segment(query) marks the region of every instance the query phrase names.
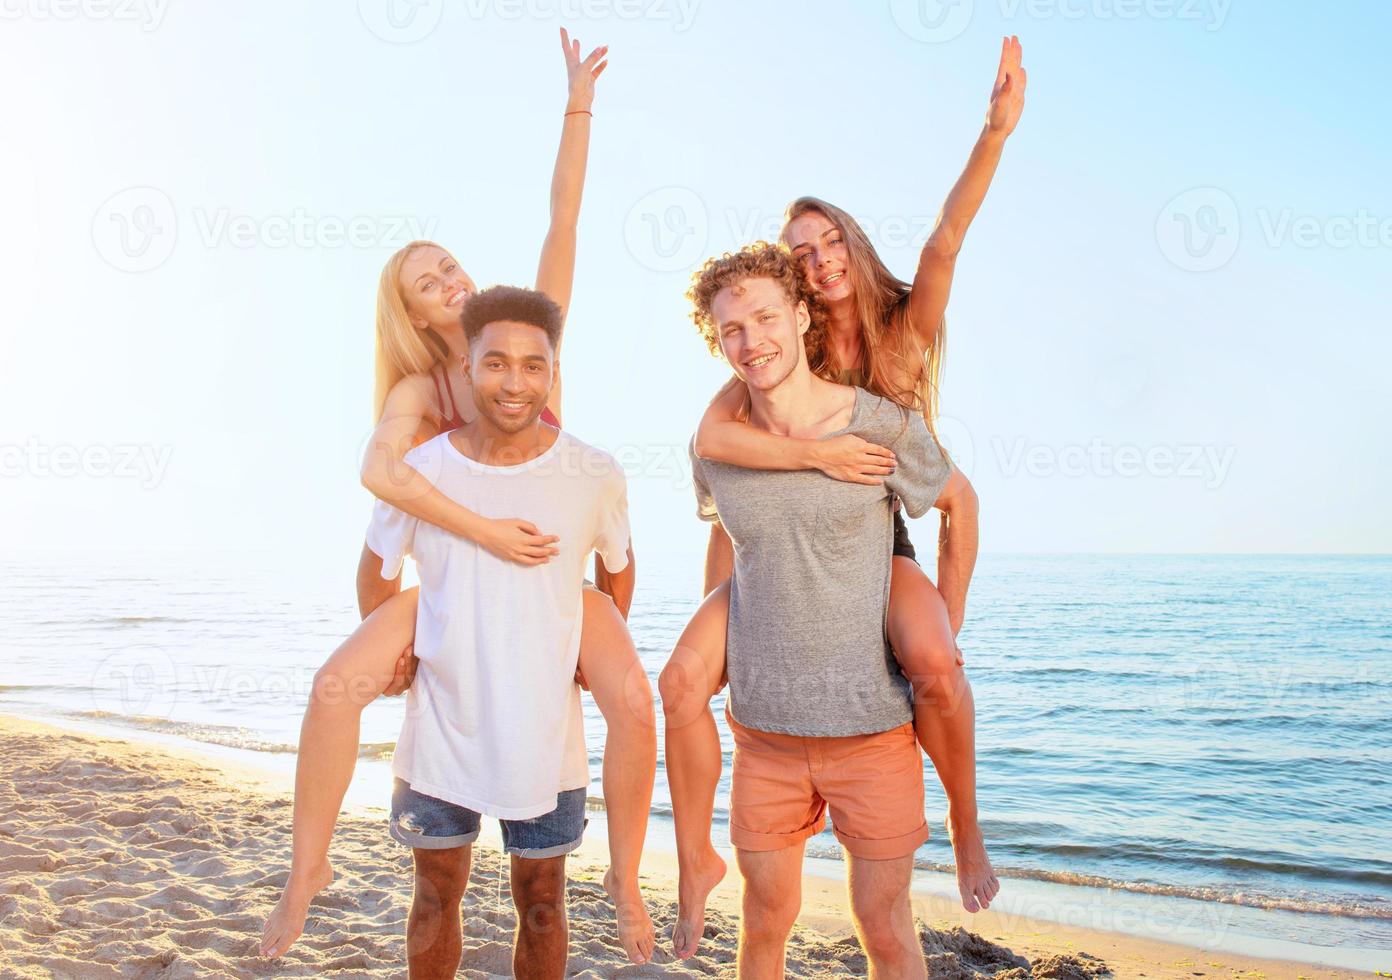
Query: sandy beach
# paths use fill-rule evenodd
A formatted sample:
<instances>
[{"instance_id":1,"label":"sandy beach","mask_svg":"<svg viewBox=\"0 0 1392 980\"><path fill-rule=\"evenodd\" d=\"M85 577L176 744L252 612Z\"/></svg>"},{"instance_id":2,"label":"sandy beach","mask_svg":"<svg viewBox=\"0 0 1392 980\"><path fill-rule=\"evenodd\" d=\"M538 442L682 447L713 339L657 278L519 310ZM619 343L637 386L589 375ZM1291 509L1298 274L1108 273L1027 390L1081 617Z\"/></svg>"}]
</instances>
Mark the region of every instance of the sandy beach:
<instances>
[{"instance_id":1,"label":"sandy beach","mask_svg":"<svg viewBox=\"0 0 1392 980\"><path fill-rule=\"evenodd\" d=\"M351 815L341 821L332 856L338 878L315 902L305 934L284 957L269 962L256 954L258 932L285 879L289 859L291 798L284 782L186 750L99 737L0 715L0 977L143 978L306 976L383 977L404 975L404 925L410 894L410 855L388 838L383 820ZM948 900L919 895L915 901L922 940L934 978L1222 977L1353 978L1353 972L1244 957L989 912L974 917L967 932ZM650 847L642 880L660 935L656 962L639 968L626 963L613 934L611 907L599 884L604 868L603 834L592 825L586 845L570 862L571 975L580 977L695 976L733 977L738 903L735 873L714 893L701 955L675 963L663 942L675 914L675 858ZM866 965L845 910L844 890L837 882L811 874L804 880L804 913L788 947L788 975L806 977L865 975ZM478 846L465 911L465 950L460 974L474 979L508 974L513 915L498 851Z\"/></svg>"}]
</instances>

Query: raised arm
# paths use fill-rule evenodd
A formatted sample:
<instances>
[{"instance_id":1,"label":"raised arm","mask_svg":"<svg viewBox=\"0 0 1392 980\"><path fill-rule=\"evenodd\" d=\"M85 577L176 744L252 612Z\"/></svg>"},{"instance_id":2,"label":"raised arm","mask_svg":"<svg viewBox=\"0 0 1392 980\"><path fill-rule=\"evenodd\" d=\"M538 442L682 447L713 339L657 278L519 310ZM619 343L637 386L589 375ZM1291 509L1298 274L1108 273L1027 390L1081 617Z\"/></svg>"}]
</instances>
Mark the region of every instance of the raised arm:
<instances>
[{"instance_id":1,"label":"raised arm","mask_svg":"<svg viewBox=\"0 0 1392 980\"><path fill-rule=\"evenodd\" d=\"M979 501L970 481L955 468L934 506L942 512L939 542L937 586L948 609L953 635L957 635L964 621L967 593L977 557L979 542Z\"/></svg>"},{"instance_id":2,"label":"raised arm","mask_svg":"<svg viewBox=\"0 0 1392 980\"><path fill-rule=\"evenodd\" d=\"M770 470L819 470L835 480L879 486L894 469L893 451L850 434L827 439L804 439L774 434L746 423L747 388L737 377L733 379L719 392L704 414L695 437L695 453L701 457L753 469Z\"/></svg>"},{"instance_id":3,"label":"raised arm","mask_svg":"<svg viewBox=\"0 0 1392 980\"><path fill-rule=\"evenodd\" d=\"M568 95L560 143L550 190L550 223L542 248L535 287L560 304L564 317L572 295L577 244L577 228L587 163L595 82L607 65L607 47L596 48L584 61L580 60L580 43L571 39L563 27L560 32L566 62ZM561 419L561 384L559 378L547 405Z\"/></svg>"},{"instance_id":4,"label":"raised arm","mask_svg":"<svg viewBox=\"0 0 1392 980\"><path fill-rule=\"evenodd\" d=\"M361 483L377 498L418 519L475 542L500 558L526 565L542 564L558 551L553 547L557 538L544 536L531 523L515 519L488 519L469 510L439 491L427 477L404 460L407 452L413 447L422 422L432 415L429 383L422 375L404 377L388 395L378 427L369 440L361 468Z\"/></svg>"},{"instance_id":5,"label":"raised arm","mask_svg":"<svg viewBox=\"0 0 1392 980\"><path fill-rule=\"evenodd\" d=\"M997 169L1005 142L1017 124L1022 111L1026 84L1026 71L1021 67L1022 49L1017 36L1003 39L1001 57L984 128L973 149L963 172L947 197L935 227L921 253L910 297L910 319L923 344L929 346L937 333L947 306L957 258L967 231L978 212Z\"/></svg>"}]
</instances>

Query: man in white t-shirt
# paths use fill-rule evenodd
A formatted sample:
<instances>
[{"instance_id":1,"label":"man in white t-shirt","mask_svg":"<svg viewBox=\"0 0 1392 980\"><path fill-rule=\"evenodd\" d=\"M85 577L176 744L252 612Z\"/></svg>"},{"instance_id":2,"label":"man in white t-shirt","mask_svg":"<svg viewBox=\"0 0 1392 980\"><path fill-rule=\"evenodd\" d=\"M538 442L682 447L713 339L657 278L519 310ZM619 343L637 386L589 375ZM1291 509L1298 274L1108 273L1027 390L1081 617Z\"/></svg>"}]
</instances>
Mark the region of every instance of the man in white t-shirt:
<instances>
[{"instance_id":1,"label":"man in white t-shirt","mask_svg":"<svg viewBox=\"0 0 1392 980\"><path fill-rule=\"evenodd\" d=\"M386 578L396 578L407 553L418 562L420 596L414 651L420 661L393 761L392 837L413 848L417 884L406 936L412 976L454 976L460 960L459 911L481 814L499 818L511 864L511 891L519 915L513 972L528 977L563 977L566 960L564 855L581 844L589 774L578 689L574 680L579 655L585 565L594 550L614 577L631 576L625 477L615 458L539 420L555 379L555 346L562 325L559 307L541 292L496 286L471 298L462 317L471 352L468 365L478 418L411 450L404 458L444 493L476 513L528 519L558 536L557 554L544 564L529 567L502 560L476 544L378 502L367 538Z\"/></svg>"}]
</instances>

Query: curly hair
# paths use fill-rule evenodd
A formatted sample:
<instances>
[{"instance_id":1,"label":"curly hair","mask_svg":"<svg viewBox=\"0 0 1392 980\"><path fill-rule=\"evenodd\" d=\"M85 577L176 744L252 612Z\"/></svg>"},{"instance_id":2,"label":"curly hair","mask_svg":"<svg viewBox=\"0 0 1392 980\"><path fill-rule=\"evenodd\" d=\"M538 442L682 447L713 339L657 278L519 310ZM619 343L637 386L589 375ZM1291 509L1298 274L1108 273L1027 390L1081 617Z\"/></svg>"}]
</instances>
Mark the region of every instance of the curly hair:
<instances>
[{"instance_id":1,"label":"curly hair","mask_svg":"<svg viewBox=\"0 0 1392 980\"><path fill-rule=\"evenodd\" d=\"M517 287L499 285L485 289L466 301L460 319L471 349L487 324L502 321L515 321L536 326L546 331L553 352L559 342L563 321L561 308L555 301L540 291Z\"/></svg>"},{"instance_id":2,"label":"curly hair","mask_svg":"<svg viewBox=\"0 0 1392 980\"><path fill-rule=\"evenodd\" d=\"M791 304L805 303L813 321L813 327L805 335L810 358L814 347L823 343L823 333L818 328L823 310L822 300L810 287L796 261L785 246L758 241L737 251L710 258L692 278L692 283L686 295L693 305L692 318L713 356L721 356L718 327L712 312L713 301L719 292L746 279L757 278L771 279L778 284Z\"/></svg>"}]
</instances>

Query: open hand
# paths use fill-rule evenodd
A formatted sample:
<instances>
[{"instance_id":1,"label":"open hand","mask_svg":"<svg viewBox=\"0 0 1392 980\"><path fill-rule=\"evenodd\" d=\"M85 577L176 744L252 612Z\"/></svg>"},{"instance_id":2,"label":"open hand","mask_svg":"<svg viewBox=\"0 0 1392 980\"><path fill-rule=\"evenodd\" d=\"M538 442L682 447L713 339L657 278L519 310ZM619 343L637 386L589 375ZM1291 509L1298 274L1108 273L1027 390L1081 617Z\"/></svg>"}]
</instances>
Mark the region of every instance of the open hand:
<instances>
[{"instance_id":1,"label":"open hand","mask_svg":"<svg viewBox=\"0 0 1392 980\"><path fill-rule=\"evenodd\" d=\"M817 448L818 469L833 479L866 485L882 485L885 477L894 473L897 461L894 453L889 449L870 442L854 434L846 434L822 441Z\"/></svg>"},{"instance_id":2,"label":"open hand","mask_svg":"<svg viewBox=\"0 0 1392 980\"><path fill-rule=\"evenodd\" d=\"M1027 73L1021 64L1022 48L1017 35L1003 39L1001 56L987 114L987 128L1003 136L1009 136L1019 121L1023 108L1027 79Z\"/></svg>"},{"instance_id":3,"label":"open hand","mask_svg":"<svg viewBox=\"0 0 1392 980\"><path fill-rule=\"evenodd\" d=\"M593 102L595 82L607 66L607 46L597 47L584 61L580 59L580 41L571 39L563 26L560 30L561 41L565 55L568 80L568 96L567 111L590 110Z\"/></svg>"},{"instance_id":4,"label":"open hand","mask_svg":"<svg viewBox=\"0 0 1392 980\"><path fill-rule=\"evenodd\" d=\"M544 535L530 522L518 519L493 519L488 521L483 532L477 538L478 543L488 551L503 560L529 566L545 564L559 552L555 546L559 538L553 535Z\"/></svg>"},{"instance_id":5,"label":"open hand","mask_svg":"<svg viewBox=\"0 0 1392 980\"><path fill-rule=\"evenodd\" d=\"M394 697L405 693L413 683L420 660L414 655L413 644L406 648L396 662L393 677L383 692L383 695Z\"/></svg>"}]
</instances>

